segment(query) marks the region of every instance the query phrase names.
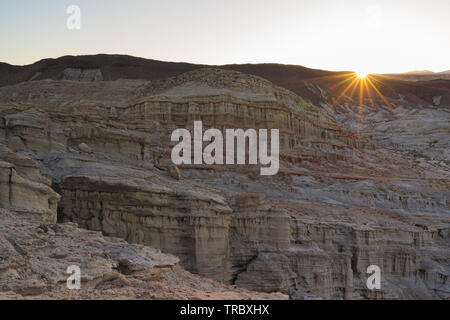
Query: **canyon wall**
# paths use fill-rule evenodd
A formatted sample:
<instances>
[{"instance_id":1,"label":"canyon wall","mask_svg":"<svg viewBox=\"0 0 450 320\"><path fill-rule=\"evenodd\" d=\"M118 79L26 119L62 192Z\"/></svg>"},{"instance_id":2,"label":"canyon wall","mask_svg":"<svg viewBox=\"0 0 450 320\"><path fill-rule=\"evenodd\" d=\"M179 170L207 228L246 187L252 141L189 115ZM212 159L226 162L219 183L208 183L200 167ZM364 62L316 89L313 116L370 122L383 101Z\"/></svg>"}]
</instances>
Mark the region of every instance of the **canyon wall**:
<instances>
[{"instance_id":1,"label":"canyon wall","mask_svg":"<svg viewBox=\"0 0 450 320\"><path fill-rule=\"evenodd\" d=\"M265 80L231 71L203 69L160 81L123 80L87 83L47 80L0 88L0 150L1 208L24 207L27 211L38 212L53 222L77 222L81 227L124 239L129 242L151 246L178 257L182 266L188 270L213 279L257 291L272 292L281 291L299 299L331 298L338 299L399 298L449 298L450 257L449 170L445 164L425 163L418 168L402 153L375 145L368 137L339 123L335 114ZM195 120L202 120L205 128L280 129L280 172L275 176L259 176L259 166L241 165L182 165L175 169L170 160L170 133L177 128L191 129ZM368 265L378 265L382 271L382 289L371 291L366 286ZM15 172L30 178L33 182L23 182Z\"/></svg>"}]
</instances>

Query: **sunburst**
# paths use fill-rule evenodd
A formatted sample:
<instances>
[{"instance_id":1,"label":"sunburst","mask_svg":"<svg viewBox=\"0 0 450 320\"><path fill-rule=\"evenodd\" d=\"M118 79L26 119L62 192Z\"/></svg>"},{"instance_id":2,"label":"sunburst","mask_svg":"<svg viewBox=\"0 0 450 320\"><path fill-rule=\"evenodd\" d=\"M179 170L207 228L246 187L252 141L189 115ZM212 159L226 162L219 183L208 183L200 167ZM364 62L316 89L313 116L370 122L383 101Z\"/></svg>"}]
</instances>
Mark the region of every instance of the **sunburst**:
<instances>
[{"instance_id":1,"label":"sunburst","mask_svg":"<svg viewBox=\"0 0 450 320\"><path fill-rule=\"evenodd\" d=\"M357 77L361 79L365 79L367 76L369 74L363 71L359 71L357 72L356 73Z\"/></svg>"},{"instance_id":2,"label":"sunburst","mask_svg":"<svg viewBox=\"0 0 450 320\"><path fill-rule=\"evenodd\" d=\"M372 74L362 71L357 72L351 72L332 76L318 77L307 79L312 81L322 79L328 82L333 81L333 77L336 81L329 87L334 91L339 89L339 93L336 99L334 99L333 104L336 108L341 99L353 99L355 94L359 96L358 111L358 124L360 125L364 114L363 110L367 99L374 108L376 96L378 96L392 113L396 117L401 120L395 109L386 97L382 93L378 86L383 87L385 85L382 80L378 78L379 76L383 78L391 78L388 76ZM337 78L343 78L342 80Z\"/></svg>"}]
</instances>

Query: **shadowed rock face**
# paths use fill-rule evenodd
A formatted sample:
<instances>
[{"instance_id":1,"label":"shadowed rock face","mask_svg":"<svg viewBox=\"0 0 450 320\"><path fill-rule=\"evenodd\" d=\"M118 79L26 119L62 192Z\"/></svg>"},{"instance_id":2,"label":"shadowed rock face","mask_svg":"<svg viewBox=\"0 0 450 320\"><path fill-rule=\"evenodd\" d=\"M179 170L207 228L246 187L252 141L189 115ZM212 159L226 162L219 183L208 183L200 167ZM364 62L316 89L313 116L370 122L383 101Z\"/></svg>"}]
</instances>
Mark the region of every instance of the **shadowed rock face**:
<instances>
[{"instance_id":1,"label":"shadowed rock face","mask_svg":"<svg viewBox=\"0 0 450 320\"><path fill-rule=\"evenodd\" d=\"M31 82L0 88L0 152L1 206L13 211L23 211L56 222L56 209L59 222L77 222L81 227L124 239L131 243L148 245L177 256L187 270L224 282L259 291L282 291L294 298L449 298L448 274L450 270L449 238L450 220L448 203L449 165L431 158L418 161L393 148L388 149L375 138L356 130L350 113L342 109L333 109L317 86L308 88L322 102L320 107L263 79L233 71L204 69L157 81L124 80L86 83L48 80ZM239 165L184 165L179 167L181 179L170 171L171 132L177 128L192 128L194 120L202 120L205 128L280 128L280 172L275 176L259 176L259 166ZM366 268L374 263L382 268L382 290L372 292L366 288ZM377 107L366 111L367 118L377 113ZM434 128L425 126L421 129L427 134ZM19 177L33 181L27 184L20 181ZM349 110L355 107L348 101Z\"/></svg>"},{"instance_id":2,"label":"shadowed rock face","mask_svg":"<svg viewBox=\"0 0 450 320\"><path fill-rule=\"evenodd\" d=\"M103 76L101 70L99 69L84 69L66 68L63 72L63 76L62 80L80 81L84 82L101 81L103 80Z\"/></svg>"}]
</instances>

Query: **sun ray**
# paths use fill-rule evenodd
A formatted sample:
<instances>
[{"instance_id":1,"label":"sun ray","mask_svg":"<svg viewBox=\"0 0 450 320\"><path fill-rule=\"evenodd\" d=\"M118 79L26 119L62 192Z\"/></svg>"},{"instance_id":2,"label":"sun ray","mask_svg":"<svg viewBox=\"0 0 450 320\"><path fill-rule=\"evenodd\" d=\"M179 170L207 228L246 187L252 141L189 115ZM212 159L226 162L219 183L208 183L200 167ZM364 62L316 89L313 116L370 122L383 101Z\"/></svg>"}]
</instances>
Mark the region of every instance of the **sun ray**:
<instances>
[{"instance_id":1,"label":"sun ray","mask_svg":"<svg viewBox=\"0 0 450 320\"><path fill-rule=\"evenodd\" d=\"M399 77L396 77L391 75L383 74L376 74L376 75L381 77L383 78L395 80L404 81L406 80Z\"/></svg>"},{"instance_id":2,"label":"sun ray","mask_svg":"<svg viewBox=\"0 0 450 320\"><path fill-rule=\"evenodd\" d=\"M363 86L363 85L365 81L365 79L360 79L360 86L359 90L360 89L359 102L360 108L362 105L364 97Z\"/></svg>"},{"instance_id":3,"label":"sun ray","mask_svg":"<svg viewBox=\"0 0 450 320\"><path fill-rule=\"evenodd\" d=\"M351 92L350 95L350 96L353 101L353 98L358 87L358 83L359 84L357 77L356 79L357 81L355 83L354 87L353 87Z\"/></svg>"},{"instance_id":4,"label":"sun ray","mask_svg":"<svg viewBox=\"0 0 450 320\"><path fill-rule=\"evenodd\" d=\"M384 96L379 90L372 82L370 78L368 78L367 81L372 87L380 97L386 104L390 109L394 109L387 99Z\"/></svg>"},{"instance_id":5,"label":"sun ray","mask_svg":"<svg viewBox=\"0 0 450 320\"><path fill-rule=\"evenodd\" d=\"M377 79L375 75L372 75L368 76L368 78L369 79L378 83L383 86L387 86L386 85L382 80L378 79Z\"/></svg>"},{"instance_id":6,"label":"sun ray","mask_svg":"<svg viewBox=\"0 0 450 320\"><path fill-rule=\"evenodd\" d=\"M314 80L325 80L338 78L347 77L350 75L354 75L353 74L352 72L346 72L346 73L335 75L324 76L308 78L304 79L305 80L311 81Z\"/></svg>"},{"instance_id":7,"label":"sun ray","mask_svg":"<svg viewBox=\"0 0 450 320\"><path fill-rule=\"evenodd\" d=\"M370 102L372 107L375 108L375 103L373 98L372 95L370 87L367 84L367 83L369 80L369 78L367 78L367 80L365 84L366 89L368 98L369 98L369 102Z\"/></svg>"},{"instance_id":8,"label":"sun ray","mask_svg":"<svg viewBox=\"0 0 450 320\"><path fill-rule=\"evenodd\" d=\"M358 117L358 131L360 136L361 136L362 118L362 108L364 100L364 85L366 81L366 79L364 78L360 78L360 87L359 98Z\"/></svg>"},{"instance_id":9,"label":"sun ray","mask_svg":"<svg viewBox=\"0 0 450 320\"><path fill-rule=\"evenodd\" d=\"M386 104L388 108L391 112L400 122L405 128L406 126L404 122L403 122L401 118L395 110L395 109L391 104L384 96L379 90L372 82L370 78L367 78L368 82L372 87L375 91Z\"/></svg>"},{"instance_id":10,"label":"sun ray","mask_svg":"<svg viewBox=\"0 0 450 320\"><path fill-rule=\"evenodd\" d=\"M358 78L354 77L354 78L348 85L341 93L336 100L334 104L335 106L339 101L346 93L349 89L353 87L358 80Z\"/></svg>"},{"instance_id":11,"label":"sun ray","mask_svg":"<svg viewBox=\"0 0 450 320\"><path fill-rule=\"evenodd\" d=\"M353 77L349 77L351 78L347 78L339 82L338 83L333 85L333 87L335 87L337 89L342 85L347 82L352 80Z\"/></svg>"}]
</instances>

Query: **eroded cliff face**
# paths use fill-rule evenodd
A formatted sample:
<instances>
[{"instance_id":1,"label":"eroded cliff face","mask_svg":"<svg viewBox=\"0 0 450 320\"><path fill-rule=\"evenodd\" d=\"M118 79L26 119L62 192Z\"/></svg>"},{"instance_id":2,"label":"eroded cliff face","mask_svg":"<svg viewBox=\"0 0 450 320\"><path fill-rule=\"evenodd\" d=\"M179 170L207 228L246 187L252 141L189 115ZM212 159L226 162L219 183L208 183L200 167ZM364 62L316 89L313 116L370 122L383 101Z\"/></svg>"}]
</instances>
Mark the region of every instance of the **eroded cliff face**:
<instances>
[{"instance_id":1,"label":"eroded cliff face","mask_svg":"<svg viewBox=\"0 0 450 320\"><path fill-rule=\"evenodd\" d=\"M0 144L0 207L18 212L29 213L36 215L44 221L52 222L56 222L57 216L57 202L61 199L59 195L51 189L51 180L42 176L39 171L39 164L29 157L19 154L13 152L2 144Z\"/></svg>"},{"instance_id":2,"label":"eroded cliff face","mask_svg":"<svg viewBox=\"0 0 450 320\"><path fill-rule=\"evenodd\" d=\"M188 270L213 279L258 291L288 293L293 298L448 298L450 293L448 278L450 266L449 170L445 163L424 162L419 168L401 152L385 149L357 131L336 121L339 117L326 107L319 108L298 96L263 79L229 71L206 69L155 82L124 80L88 83L41 81L0 88L0 151L1 207L27 207L55 222L57 212L59 222L76 222L82 227L139 244L148 245L177 256L182 266ZM275 176L259 176L259 166L239 165L181 165L181 178L173 171L170 159L170 133L177 128L192 128L194 120L202 120L204 128L280 128L280 172ZM382 289L373 291L366 288L367 267L374 264L382 268ZM32 187L14 176L14 170L32 178ZM7 161L12 154L28 160Z\"/></svg>"}]
</instances>

